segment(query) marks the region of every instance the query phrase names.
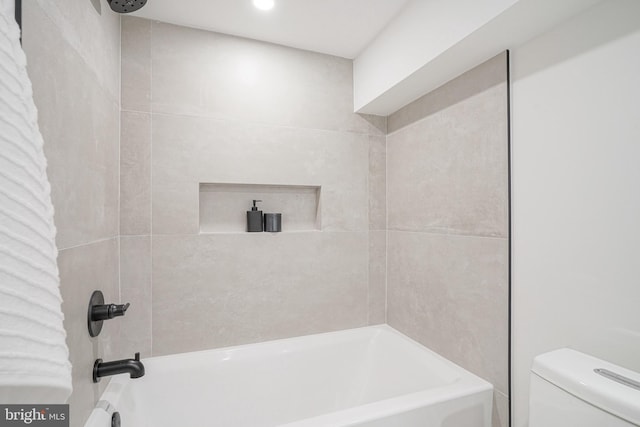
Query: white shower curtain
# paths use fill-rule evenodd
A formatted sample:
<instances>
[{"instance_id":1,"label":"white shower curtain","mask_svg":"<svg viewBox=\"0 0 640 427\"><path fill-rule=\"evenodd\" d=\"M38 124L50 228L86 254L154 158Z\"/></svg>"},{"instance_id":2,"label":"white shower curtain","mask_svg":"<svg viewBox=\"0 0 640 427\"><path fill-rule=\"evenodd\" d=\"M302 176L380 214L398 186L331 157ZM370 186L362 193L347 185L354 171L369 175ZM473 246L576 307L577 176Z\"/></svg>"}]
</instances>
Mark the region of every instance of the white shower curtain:
<instances>
[{"instance_id":1,"label":"white shower curtain","mask_svg":"<svg viewBox=\"0 0 640 427\"><path fill-rule=\"evenodd\" d=\"M42 137L37 126L37 113L32 97L31 86L26 70L26 60L19 41L19 29L14 19L14 0L0 0L0 404L21 403L65 403L71 392L71 368L63 323L58 271L56 261L55 231L49 183L47 179Z\"/></svg>"}]
</instances>

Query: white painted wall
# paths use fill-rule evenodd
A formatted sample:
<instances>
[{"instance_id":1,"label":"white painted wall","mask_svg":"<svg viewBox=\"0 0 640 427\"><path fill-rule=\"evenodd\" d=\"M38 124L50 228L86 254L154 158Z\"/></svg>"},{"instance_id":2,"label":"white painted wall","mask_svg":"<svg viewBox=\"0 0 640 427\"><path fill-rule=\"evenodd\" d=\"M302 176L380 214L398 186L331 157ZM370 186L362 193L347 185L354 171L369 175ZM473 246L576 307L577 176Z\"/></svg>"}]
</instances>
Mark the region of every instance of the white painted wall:
<instances>
[{"instance_id":1,"label":"white painted wall","mask_svg":"<svg viewBox=\"0 0 640 427\"><path fill-rule=\"evenodd\" d=\"M387 27L354 61L354 108L356 112L386 116L483 62L508 49L512 49L547 31L600 1L596 0L425 0L412 0Z\"/></svg>"},{"instance_id":2,"label":"white painted wall","mask_svg":"<svg viewBox=\"0 0 640 427\"><path fill-rule=\"evenodd\" d=\"M402 11L354 61L354 103L356 112L369 103L378 96L403 80L440 55L445 51L498 15L519 0L411 0ZM414 99L425 93L415 93Z\"/></svg>"},{"instance_id":3,"label":"white painted wall","mask_svg":"<svg viewBox=\"0 0 640 427\"><path fill-rule=\"evenodd\" d=\"M513 356L513 397L516 427L527 426L529 369L534 355L562 347L571 347L640 372L640 2L636 0L608 0L597 5L552 31L541 36L512 52L513 88Z\"/></svg>"}]
</instances>

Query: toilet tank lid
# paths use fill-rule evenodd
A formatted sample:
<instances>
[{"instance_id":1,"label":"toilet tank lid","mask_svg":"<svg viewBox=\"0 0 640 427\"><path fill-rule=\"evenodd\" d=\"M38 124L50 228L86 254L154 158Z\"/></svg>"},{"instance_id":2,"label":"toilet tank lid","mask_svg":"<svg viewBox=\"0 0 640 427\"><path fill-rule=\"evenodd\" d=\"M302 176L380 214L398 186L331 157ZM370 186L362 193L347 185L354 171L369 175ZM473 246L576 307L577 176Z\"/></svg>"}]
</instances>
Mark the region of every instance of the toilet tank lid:
<instances>
[{"instance_id":1,"label":"toilet tank lid","mask_svg":"<svg viewBox=\"0 0 640 427\"><path fill-rule=\"evenodd\" d=\"M640 385L640 373L630 370L600 359L571 349L566 348L539 355L533 361L532 372L567 392L597 407L634 424L640 425L640 390L632 386L634 381ZM604 369L632 381L630 385L626 385L595 372L596 369Z\"/></svg>"}]
</instances>

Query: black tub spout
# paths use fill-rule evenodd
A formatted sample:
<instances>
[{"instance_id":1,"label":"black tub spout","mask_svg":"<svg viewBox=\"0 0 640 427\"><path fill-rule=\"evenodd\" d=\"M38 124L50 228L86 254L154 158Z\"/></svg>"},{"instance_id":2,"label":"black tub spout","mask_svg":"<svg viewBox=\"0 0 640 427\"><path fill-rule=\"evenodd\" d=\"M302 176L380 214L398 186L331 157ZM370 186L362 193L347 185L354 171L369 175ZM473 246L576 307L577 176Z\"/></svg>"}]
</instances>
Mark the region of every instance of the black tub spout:
<instances>
[{"instance_id":1,"label":"black tub spout","mask_svg":"<svg viewBox=\"0 0 640 427\"><path fill-rule=\"evenodd\" d=\"M143 364L140 360L140 353L135 353L135 359L126 359L109 362L103 362L102 359L97 359L94 364L93 373L93 382L95 383L99 382L101 377L109 376L124 373L129 373L131 378L139 378L145 375L145 369Z\"/></svg>"}]
</instances>

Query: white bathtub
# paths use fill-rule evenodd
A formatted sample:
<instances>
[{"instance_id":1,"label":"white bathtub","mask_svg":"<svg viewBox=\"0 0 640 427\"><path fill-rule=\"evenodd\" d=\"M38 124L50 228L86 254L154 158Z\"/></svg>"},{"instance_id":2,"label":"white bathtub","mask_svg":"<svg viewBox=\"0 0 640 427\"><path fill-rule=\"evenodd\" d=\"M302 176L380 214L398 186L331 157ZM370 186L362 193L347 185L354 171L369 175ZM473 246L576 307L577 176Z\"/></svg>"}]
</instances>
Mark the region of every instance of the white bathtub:
<instances>
[{"instance_id":1,"label":"white bathtub","mask_svg":"<svg viewBox=\"0 0 640 427\"><path fill-rule=\"evenodd\" d=\"M139 379L129 379L127 374L113 377L85 427L108 427L114 410L120 413L123 427L321 427L359 426L369 427L491 427L492 385L443 358L386 325L363 328L241 346L144 359L146 375Z\"/></svg>"}]
</instances>

